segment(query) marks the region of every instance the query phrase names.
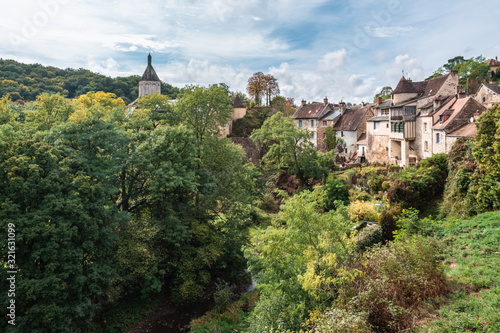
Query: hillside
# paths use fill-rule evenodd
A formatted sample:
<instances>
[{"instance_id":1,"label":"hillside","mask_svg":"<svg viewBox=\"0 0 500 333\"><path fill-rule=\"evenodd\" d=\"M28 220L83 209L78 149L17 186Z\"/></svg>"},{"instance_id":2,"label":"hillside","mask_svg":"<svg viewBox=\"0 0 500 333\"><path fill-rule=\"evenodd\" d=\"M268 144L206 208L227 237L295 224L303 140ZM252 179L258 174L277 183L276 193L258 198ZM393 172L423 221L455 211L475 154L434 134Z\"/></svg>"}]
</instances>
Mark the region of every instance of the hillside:
<instances>
[{"instance_id":1,"label":"hillside","mask_svg":"<svg viewBox=\"0 0 500 333\"><path fill-rule=\"evenodd\" d=\"M0 59L0 97L10 93L11 101L21 101L26 102L35 100L37 96L44 92L55 93L59 93L68 98L74 98L91 91L102 91L115 94L120 97L128 104L138 97L138 83L140 79L139 75L112 78L107 76L95 73L83 68L77 69L62 69L50 66L45 66L38 64L25 64L12 60L8 60ZM174 99L178 96L180 89L166 83L162 83L162 93Z\"/></svg>"}]
</instances>

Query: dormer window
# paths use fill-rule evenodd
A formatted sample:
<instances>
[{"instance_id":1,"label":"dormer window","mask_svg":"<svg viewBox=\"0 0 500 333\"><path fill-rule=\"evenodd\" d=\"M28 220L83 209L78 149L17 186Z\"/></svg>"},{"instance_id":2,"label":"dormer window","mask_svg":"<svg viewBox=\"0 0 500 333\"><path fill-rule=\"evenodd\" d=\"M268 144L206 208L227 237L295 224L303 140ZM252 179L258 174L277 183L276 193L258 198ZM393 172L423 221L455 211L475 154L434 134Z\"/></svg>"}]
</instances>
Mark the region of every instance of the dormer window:
<instances>
[{"instance_id":1,"label":"dormer window","mask_svg":"<svg viewBox=\"0 0 500 333\"><path fill-rule=\"evenodd\" d=\"M443 115L440 115L439 118L440 124L444 123L443 122Z\"/></svg>"}]
</instances>

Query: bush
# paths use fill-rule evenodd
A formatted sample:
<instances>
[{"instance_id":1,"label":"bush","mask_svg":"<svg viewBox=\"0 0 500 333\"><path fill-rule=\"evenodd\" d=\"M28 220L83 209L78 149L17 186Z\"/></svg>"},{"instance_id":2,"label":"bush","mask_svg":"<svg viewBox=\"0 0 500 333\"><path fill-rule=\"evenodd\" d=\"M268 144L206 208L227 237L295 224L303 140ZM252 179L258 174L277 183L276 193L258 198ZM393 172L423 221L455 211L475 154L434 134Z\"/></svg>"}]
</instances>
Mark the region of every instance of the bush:
<instances>
[{"instance_id":1,"label":"bush","mask_svg":"<svg viewBox=\"0 0 500 333\"><path fill-rule=\"evenodd\" d=\"M343 333L349 333L353 332L362 333L369 333L373 331L368 323L368 314L365 312L358 312L348 311L341 309L329 309L322 314L315 322L314 333L328 333L332 332Z\"/></svg>"},{"instance_id":2,"label":"bush","mask_svg":"<svg viewBox=\"0 0 500 333\"><path fill-rule=\"evenodd\" d=\"M447 291L447 283L438 259L440 251L436 243L426 238L418 237L413 237L400 242L391 242L388 246L375 248L365 254L361 267L363 279L352 285L352 291L356 296L351 298L347 304L349 309L368 313L368 323L372 325L377 332L397 332L411 328L419 308L423 306L424 301L441 295Z\"/></svg>"},{"instance_id":3,"label":"bush","mask_svg":"<svg viewBox=\"0 0 500 333\"><path fill-rule=\"evenodd\" d=\"M225 282L218 282L220 283L216 283L216 290L214 294L214 300L217 308L219 312L224 312L227 308L232 302L235 297L235 295L231 290L229 283Z\"/></svg>"},{"instance_id":4,"label":"bush","mask_svg":"<svg viewBox=\"0 0 500 333\"><path fill-rule=\"evenodd\" d=\"M326 197L325 208L329 210L334 210L337 208L336 201L340 201L346 205L349 203L349 192L348 188L345 183L342 179L338 178L333 174L330 174L328 177L326 182L324 186L324 190L326 193Z\"/></svg>"},{"instance_id":5,"label":"bush","mask_svg":"<svg viewBox=\"0 0 500 333\"><path fill-rule=\"evenodd\" d=\"M383 240L382 228L378 225L373 225L371 226L366 226L359 232L357 237L356 246L358 250L364 250L382 242Z\"/></svg>"},{"instance_id":6,"label":"bush","mask_svg":"<svg viewBox=\"0 0 500 333\"><path fill-rule=\"evenodd\" d=\"M347 207L349 219L354 222L365 221L370 221L379 222L379 215L372 202L354 201Z\"/></svg>"},{"instance_id":7,"label":"bush","mask_svg":"<svg viewBox=\"0 0 500 333\"><path fill-rule=\"evenodd\" d=\"M392 207L388 210L383 211L380 216L380 224L384 241L392 241L394 238L394 233L397 229L396 221L397 217L401 214L401 208L397 205Z\"/></svg>"},{"instance_id":8,"label":"bush","mask_svg":"<svg viewBox=\"0 0 500 333\"><path fill-rule=\"evenodd\" d=\"M372 198L368 193L354 189L350 189L349 192L349 202L360 201L371 201L372 199Z\"/></svg>"}]
</instances>

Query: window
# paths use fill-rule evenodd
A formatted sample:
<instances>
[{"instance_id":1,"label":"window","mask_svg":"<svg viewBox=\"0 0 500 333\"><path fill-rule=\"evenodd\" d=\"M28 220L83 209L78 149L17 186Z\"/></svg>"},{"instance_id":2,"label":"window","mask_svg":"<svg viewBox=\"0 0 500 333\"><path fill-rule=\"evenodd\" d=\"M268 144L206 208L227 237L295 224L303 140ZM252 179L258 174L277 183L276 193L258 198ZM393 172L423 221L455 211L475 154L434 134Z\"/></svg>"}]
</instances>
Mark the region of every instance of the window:
<instances>
[{"instance_id":1,"label":"window","mask_svg":"<svg viewBox=\"0 0 500 333\"><path fill-rule=\"evenodd\" d=\"M425 141L424 144L424 150L427 151L428 151L428 141Z\"/></svg>"},{"instance_id":2,"label":"window","mask_svg":"<svg viewBox=\"0 0 500 333\"><path fill-rule=\"evenodd\" d=\"M483 103L486 102L486 97L483 97L482 99Z\"/></svg>"},{"instance_id":3,"label":"window","mask_svg":"<svg viewBox=\"0 0 500 333\"><path fill-rule=\"evenodd\" d=\"M374 130L376 130L380 129L380 122L376 121L374 123Z\"/></svg>"},{"instance_id":4,"label":"window","mask_svg":"<svg viewBox=\"0 0 500 333\"><path fill-rule=\"evenodd\" d=\"M323 139L326 139L326 133L323 133Z\"/></svg>"},{"instance_id":5,"label":"window","mask_svg":"<svg viewBox=\"0 0 500 333\"><path fill-rule=\"evenodd\" d=\"M381 115L389 115L389 109L381 109Z\"/></svg>"},{"instance_id":6,"label":"window","mask_svg":"<svg viewBox=\"0 0 500 333\"><path fill-rule=\"evenodd\" d=\"M311 127L314 127L314 120L311 120Z\"/></svg>"},{"instance_id":7,"label":"window","mask_svg":"<svg viewBox=\"0 0 500 333\"><path fill-rule=\"evenodd\" d=\"M387 128L389 128L389 124L387 122L386 127Z\"/></svg>"},{"instance_id":8,"label":"window","mask_svg":"<svg viewBox=\"0 0 500 333\"><path fill-rule=\"evenodd\" d=\"M401 121L401 123L391 123L391 132L399 133L403 133L404 129L404 125Z\"/></svg>"},{"instance_id":9,"label":"window","mask_svg":"<svg viewBox=\"0 0 500 333\"><path fill-rule=\"evenodd\" d=\"M422 124L424 125L424 131L426 134L427 130L427 123Z\"/></svg>"},{"instance_id":10,"label":"window","mask_svg":"<svg viewBox=\"0 0 500 333\"><path fill-rule=\"evenodd\" d=\"M437 144L441 144L442 142L442 134L440 133L436 133L436 142Z\"/></svg>"},{"instance_id":11,"label":"window","mask_svg":"<svg viewBox=\"0 0 500 333\"><path fill-rule=\"evenodd\" d=\"M327 125L327 121L323 121L323 127L326 127Z\"/></svg>"},{"instance_id":12,"label":"window","mask_svg":"<svg viewBox=\"0 0 500 333\"><path fill-rule=\"evenodd\" d=\"M314 133L313 131L311 138L314 139Z\"/></svg>"},{"instance_id":13,"label":"window","mask_svg":"<svg viewBox=\"0 0 500 333\"><path fill-rule=\"evenodd\" d=\"M440 115L439 118L440 124L444 123L443 122L443 115Z\"/></svg>"},{"instance_id":14,"label":"window","mask_svg":"<svg viewBox=\"0 0 500 333\"><path fill-rule=\"evenodd\" d=\"M344 137L343 131L341 131L341 135L339 136Z\"/></svg>"},{"instance_id":15,"label":"window","mask_svg":"<svg viewBox=\"0 0 500 333\"><path fill-rule=\"evenodd\" d=\"M299 128L302 128L302 120L299 120Z\"/></svg>"}]
</instances>

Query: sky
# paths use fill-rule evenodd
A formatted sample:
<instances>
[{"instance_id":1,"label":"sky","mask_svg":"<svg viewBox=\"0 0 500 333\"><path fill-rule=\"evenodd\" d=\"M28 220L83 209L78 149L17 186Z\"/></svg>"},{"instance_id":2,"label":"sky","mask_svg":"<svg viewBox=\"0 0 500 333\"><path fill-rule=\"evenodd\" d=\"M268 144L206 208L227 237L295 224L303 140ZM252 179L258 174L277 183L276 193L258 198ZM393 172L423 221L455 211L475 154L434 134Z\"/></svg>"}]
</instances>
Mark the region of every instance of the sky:
<instances>
[{"instance_id":1,"label":"sky","mask_svg":"<svg viewBox=\"0 0 500 333\"><path fill-rule=\"evenodd\" d=\"M335 103L341 100L354 103L370 102L383 86L395 87L403 74L415 81L424 80L449 59L459 55L469 58L481 55L488 59L500 55L500 7L495 0L472 1L424 0L414 1L400 0L162 0L22 0L4 1L0 15L0 58L65 68L83 68L109 76L142 75L147 65L147 54L151 52L154 67L161 80L178 87L190 84L206 86L215 83L226 83L232 91L246 92L247 80L257 71L277 77L282 96L294 98L297 104L303 99L307 101L322 101L324 97Z\"/></svg>"}]
</instances>

